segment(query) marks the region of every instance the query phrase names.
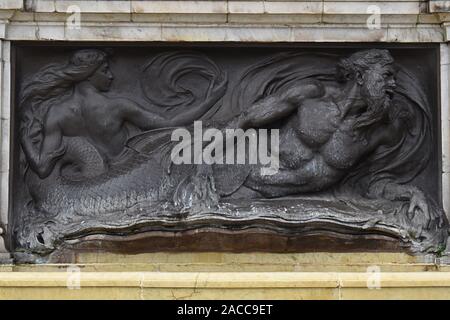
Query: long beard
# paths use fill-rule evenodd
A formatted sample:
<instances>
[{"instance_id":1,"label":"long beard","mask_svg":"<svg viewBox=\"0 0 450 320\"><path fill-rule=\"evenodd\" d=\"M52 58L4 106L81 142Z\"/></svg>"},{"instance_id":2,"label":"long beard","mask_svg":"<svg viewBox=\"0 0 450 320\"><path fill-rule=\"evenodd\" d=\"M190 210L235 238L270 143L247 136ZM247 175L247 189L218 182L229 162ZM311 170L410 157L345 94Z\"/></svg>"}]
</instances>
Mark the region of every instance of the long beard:
<instances>
[{"instance_id":1,"label":"long beard","mask_svg":"<svg viewBox=\"0 0 450 320\"><path fill-rule=\"evenodd\" d=\"M353 125L353 130L360 132L365 130L382 121L386 118L388 111L391 105L391 100L389 96L383 92L383 94L380 94L380 91L370 93L368 89L366 92L362 92L367 104L367 108L357 119Z\"/></svg>"}]
</instances>

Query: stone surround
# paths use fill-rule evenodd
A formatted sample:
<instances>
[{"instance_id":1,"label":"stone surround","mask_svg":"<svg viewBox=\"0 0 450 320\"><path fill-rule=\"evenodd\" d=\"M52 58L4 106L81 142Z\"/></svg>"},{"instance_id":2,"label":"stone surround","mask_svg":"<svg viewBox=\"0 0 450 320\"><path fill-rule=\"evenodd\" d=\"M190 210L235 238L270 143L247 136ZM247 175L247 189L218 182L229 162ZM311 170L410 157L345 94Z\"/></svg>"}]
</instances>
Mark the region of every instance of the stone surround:
<instances>
[{"instance_id":1,"label":"stone surround","mask_svg":"<svg viewBox=\"0 0 450 320\"><path fill-rule=\"evenodd\" d=\"M141 41L200 42L340 42L427 43L440 44L441 122L442 160L442 200L446 213L450 215L450 115L449 111L450 87L450 1L405 0L363 1L331 1L327 0L307 1L288 1L274 0L270 1L210 0L199 1L181 0L154 1L90 0L0 0L0 187L0 218L2 235L8 227L9 197L11 109L11 41L74 41L137 42ZM349 292L362 292L355 288L366 286L364 281L352 282L364 276L354 273L352 280L341 281L337 274L323 274L320 279L299 274L293 283L289 273L289 287L322 288L322 296L333 298L342 298L341 287L351 283ZM427 276L413 275L397 278L393 275L387 275L387 283L393 283L391 293L395 294L402 285L411 294L424 288L436 289L436 296L448 290L448 273ZM0 275L0 286L8 289L0 297L17 295L11 288L23 286L28 287L27 295L33 297L33 290L51 283L54 290L50 295L60 295L65 282L50 273L41 274L41 282L33 282L33 275ZM87 287L117 286L132 288L128 297L150 291L148 298L160 294L170 294L170 290L143 290L141 274L130 274L123 284L119 284L117 278L104 276L97 284L87 278ZM192 279L196 279L196 273L178 275L179 283L184 283L176 294L190 294L197 286ZM68 7L81 9L81 29L73 29L67 20L73 13L68 11ZM378 7L381 15L380 29L368 29L367 20ZM238 284L254 293L254 287L240 283L242 276L232 274L222 279L224 283ZM270 286L282 289L279 296L287 296L293 293L285 288L284 278L281 274ZM7 262L9 256L2 241L0 241L0 258ZM212 292L205 279L204 288L197 297L201 298ZM256 282L268 277L266 273L247 280ZM308 295L299 290L298 297L316 297L313 291ZM381 291L375 290L366 295L374 297ZM155 282L164 280L151 278L155 289ZM254 298L267 297L262 293ZM448 258L444 257L441 262L445 264ZM70 298L71 293L65 290L65 294ZM100 293L92 297L104 297ZM126 290L116 291L126 294Z\"/></svg>"},{"instance_id":2,"label":"stone surround","mask_svg":"<svg viewBox=\"0 0 450 320\"><path fill-rule=\"evenodd\" d=\"M449 1L331 1L327 0L307 1L239 1L205 0L201 1L179 0L148 1L62 0L3 0L0 4L0 54L2 66L0 70L1 96L1 162L0 215L3 226L7 227L8 221L9 178L11 81L10 46L11 41L76 41L135 42L139 41L202 42L342 42L441 43L441 68L442 170L442 185L443 195L449 194L450 186L450 156L449 141L450 121L448 112L449 90L449 72L450 10ZM375 9L381 14L379 29L368 29L367 21ZM79 29L72 28L68 19L77 10L81 11ZM444 196L442 200L446 211L450 213L450 198Z\"/></svg>"},{"instance_id":3,"label":"stone surround","mask_svg":"<svg viewBox=\"0 0 450 320\"><path fill-rule=\"evenodd\" d=\"M37 0L15 1L11 0L2 5L0 18L3 19L1 37L10 40L45 40L98 41L208 41L321 42L441 42L446 40L446 14L441 13L446 7L424 1L253 1L214 1L210 0L198 1L183 0L175 1L90 1ZM69 29L66 24L68 9L75 5L81 12L82 29ZM381 29L368 30L366 23L371 14L367 10L378 10L381 15Z\"/></svg>"}]
</instances>

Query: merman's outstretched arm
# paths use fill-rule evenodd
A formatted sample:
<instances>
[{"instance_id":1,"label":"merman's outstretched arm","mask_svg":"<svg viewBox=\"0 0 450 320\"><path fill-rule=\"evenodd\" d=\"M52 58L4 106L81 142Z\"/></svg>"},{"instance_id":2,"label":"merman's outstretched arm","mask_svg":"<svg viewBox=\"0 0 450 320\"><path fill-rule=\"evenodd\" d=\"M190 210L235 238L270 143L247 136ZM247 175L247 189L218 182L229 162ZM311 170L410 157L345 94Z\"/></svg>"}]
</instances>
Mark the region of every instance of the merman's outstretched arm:
<instances>
[{"instance_id":1,"label":"merman's outstretched arm","mask_svg":"<svg viewBox=\"0 0 450 320\"><path fill-rule=\"evenodd\" d=\"M286 117L296 110L302 103L306 99L322 96L325 90L322 84L316 80L306 80L303 82L299 83L295 86L283 91L268 96L255 103L236 117L231 120L228 127L245 129L250 128L256 128L264 126Z\"/></svg>"}]
</instances>

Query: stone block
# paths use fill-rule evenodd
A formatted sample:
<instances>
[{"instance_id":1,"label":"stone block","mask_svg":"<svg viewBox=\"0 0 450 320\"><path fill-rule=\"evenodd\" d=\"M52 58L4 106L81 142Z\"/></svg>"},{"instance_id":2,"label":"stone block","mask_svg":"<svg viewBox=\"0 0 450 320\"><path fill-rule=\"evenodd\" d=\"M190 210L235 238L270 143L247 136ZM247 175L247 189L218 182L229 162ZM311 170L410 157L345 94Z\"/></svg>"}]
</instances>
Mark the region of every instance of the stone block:
<instances>
[{"instance_id":1,"label":"stone block","mask_svg":"<svg viewBox=\"0 0 450 320\"><path fill-rule=\"evenodd\" d=\"M131 1L131 12L134 13L191 13L196 14L207 13L218 14L222 13L223 14L227 13L227 5L226 1L189 1L191 0L183 1L171 1L173 0L163 1L157 0L155 1Z\"/></svg>"},{"instance_id":2,"label":"stone block","mask_svg":"<svg viewBox=\"0 0 450 320\"><path fill-rule=\"evenodd\" d=\"M261 14L265 13L265 6L263 1L229 1L228 4L228 12L232 14L238 13L241 14Z\"/></svg>"},{"instance_id":3,"label":"stone block","mask_svg":"<svg viewBox=\"0 0 450 320\"><path fill-rule=\"evenodd\" d=\"M412 25L409 27L398 25L393 25L388 25L387 36L386 41L391 42L442 42L444 39L444 34L442 28L433 26L429 26L417 27L417 25Z\"/></svg>"},{"instance_id":4,"label":"stone block","mask_svg":"<svg viewBox=\"0 0 450 320\"><path fill-rule=\"evenodd\" d=\"M139 23L167 23L171 24L176 23L202 24L207 24L214 23L212 24L221 23L227 23L227 14L194 14L196 15L182 13L176 14L159 14L137 13L132 13L131 16L131 21Z\"/></svg>"},{"instance_id":5,"label":"stone block","mask_svg":"<svg viewBox=\"0 0 450 320\"><path fill-rule=\"evenodd\" d=\"M2 0L0 3L0 9L12 9L19 10L23 9L23 0Z\"/></svg>"},{"instance_id":6,"label":"stone block","mask_svg":"<svg viewBox=\"0 0 450 320\"><path fill-rule=\"evenodd\" d=\"M450 1L446 0L431 0L433 1L429 1L429 10L432 14L433 13L450 12Z\"/></svg>"},{"instance_id":7,"label":"stone block","mask_svg":"<svg viewBox=\"0 0 450 320\"><path fill-rule=\"evenodd\" d=\"M321 23L322 19L322 15L320 14L268 14L255 15L249 14L228 14L228 22L233 23L245 25L246 24L265 24L274 25L278 24L285 25L308 24L316 24Z\"/></svg>"},{"instance_id":8,"label":"stone block","mask_svg":"<svg viewBox=\"0 0 450 320\"><path fill-rule=\"evenodd\" d=\"M111 24L105 23L101 25L87 23L82 25L81 29L65 29L65 39L74 41L79 40L102 41L161 41L161 27L157 24L152 24L144 25L127 23L117 24Z\"/></svg>"},{"instance_id":9,"label":"stone block","mask_svg":"<svg viewBox=\"0 0 450 320\"><path fill-rule=\"evenodd\" d=\"M44 12L48 13L56 11L55 0L32 0L34 1L25 2L30 6L26 8L28 9L27 10L34 12L40 12L44 13Z\"/></svg>"},{"instance_id":10,"label":"stone block","mask_svg":"<svg viewBox=\"0 0 450 320\"><path fill-rule=\"evenodd\" d=\"M370 42L373 41L380 42L385 41L387 34L387 29L371 30L364 27L341 27L337 25L333 26L331 25L326 27L315 27L311 26L303 27L297 27L293 28L291 41L312 42L362 42L366 41Z\"/></svg>"},{"instance_id":11,"label":"stone block","mask_svg":"<svg viewBox=\"0 0 450 320\"><path fill-rule=\"evenodd\" d=\"M23 22L29 21L33 21L35 13L31 12L29 12L15 11L11 18L9 19L12 21L25 21Z\"/></svg>"},{"instance_id":12,"label":"stone block","mask_svg":"<svg viewBox=\"0 0 450 320\"><path fill-rule=\"evenodd\" d=\"M279 42L289 41L290 37L290 30L288 27L270 26L266 27L258 26L254 26L245 28L235 25L227 27L215 26L174 26L162 25L162 37L164 41L231 41L254 42L270 41Z\"/></svg>"},{"instance_id":13,"label":"stone block","mask_svg":"<svg viewBox=\"0 0 450 320\"><path fill-rule=\"evenodd\" d=\"M265 12L271 14L321 14L323 10L323 3L314 1L302 2L293 2L269 1L265 1L264 6Z\"/></svg>"},{"instance_id":14,"label":"stone block","mask_svg":"<svg viewBox=\"0 0 450 320\"><path fill-rule=\"evenodd\" d=\"M84 0L71 1L61 0L55 0L55 7L57 12L64 12L73 11L72 8L77 9L81 11L81 13L130 13L131 3L128 1L113 0L109 1L103 0L90 1Z\"/></svg>"},{"instance_id":15,"label":"stone block","mask_svg":"<svg viewBox=\"0 0 450 320\"><path fill-rule=\"evenodd\" d=\"M323 10L324 14L370 14L374 8L378 8L380 14L420 14L420 7L419 2L389 2L381 1L377 2L371 1L328 1L323 3Z\"/></svg>"}]
</instances>

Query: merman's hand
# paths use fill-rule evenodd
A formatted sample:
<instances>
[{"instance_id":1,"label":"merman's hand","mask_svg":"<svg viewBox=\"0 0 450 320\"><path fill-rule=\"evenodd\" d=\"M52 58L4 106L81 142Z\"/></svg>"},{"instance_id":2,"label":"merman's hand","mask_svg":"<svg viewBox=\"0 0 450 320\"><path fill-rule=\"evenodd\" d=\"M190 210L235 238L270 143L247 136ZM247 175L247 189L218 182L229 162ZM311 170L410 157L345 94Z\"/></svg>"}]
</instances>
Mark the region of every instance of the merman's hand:
<instances>
[{"instance_id":1,"label":"merman's hand","mask_svg":"<svg viewBox=\"0 0 450 320\"><path fill-rule=\"evenodd\" d=\"M408 213L409 216L412 220L417 213L422 215L424 219L426 229L430 229L432 226L436 226L440 228L444 226L444 218L440 215L438 210L432 210L431 206L428 201L426 197L422 191L416 188L412 187L410 193Z\"/></svg>"},{"instance_id":2,"label":"merman's hand","mask_svg":"<svg viewBox=\"0 0 450 320\"><path fill-rule=\"evenodd\" d=\"M418 220L421 227L428 230L434 228L440 228L444 226L446 222L445 220L444 213L440 210L433 208L432 204L425 194L418 188L414 186L394 183L390 182L385 185L383 194L385 199L394 200L401 200L409 202L408 206L407 215L410 220Z\"/></svg>"}]
</instances>

